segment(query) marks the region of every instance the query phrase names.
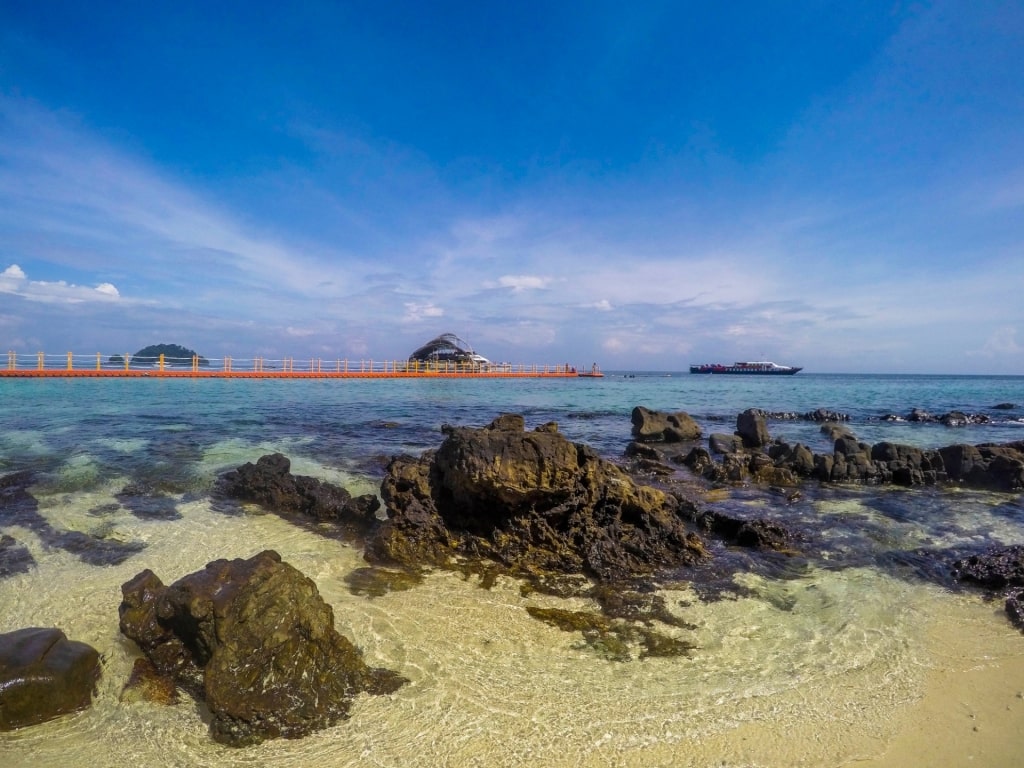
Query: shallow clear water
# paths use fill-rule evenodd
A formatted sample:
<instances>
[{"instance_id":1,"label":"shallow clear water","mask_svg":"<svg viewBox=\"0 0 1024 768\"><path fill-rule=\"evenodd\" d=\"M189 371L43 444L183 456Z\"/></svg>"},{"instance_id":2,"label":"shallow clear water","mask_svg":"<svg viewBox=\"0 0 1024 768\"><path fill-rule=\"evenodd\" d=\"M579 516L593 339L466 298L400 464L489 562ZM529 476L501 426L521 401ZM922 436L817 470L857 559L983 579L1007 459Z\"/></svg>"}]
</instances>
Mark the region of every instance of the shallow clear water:
<instances>
[{"instance_id":1,"label":"shallow clear water","mask_svg":"<svg viewBox=\"0 0 1024 768\"><path fill-rule=\"evenodd\" d=\"M595 610L587 601L523 595L514 580L501 578L491 590L457 573L435 572L411 589L372 596L351 590L347 577L366 565L356 549L266 513L224 514L207 497L216 474L277 449L292 458L294 472L324 477L361 494L378 489L383 456L437 447L442 423L484 425L500 412L522 412L531 427L554 419L565 434L617 459L628 442L632 407L689 411L708 432L732 432L736 414L749 407L803 413L822 407L850 414L852 431L870 443L883 439L925 446L1024 439L1024 378L799 376L783 379L611 374L603 380L432 381L0 380L0 474L32 471L31 499L0 507L0 533L13 537L35 560L32 569L0 578L0 632L27 626L55 626L102 651L105 671L95 705L84 713L0 736L3 765L453 765L839 765L877 752L894 731L898 713L921 696L926 675L937 662L932 637L958 625L997 653L1024 641L980 595L952 590L941 554L1024 540L1024 506L1019 495L949 490L812 489L793 505L745 488L718 495L715 502L726 508L789 519L808 537L799 556L761 555L714 544L716 558L695 577L715 585L713 600L683 572L656 584L681 626L657 625L657 630L697 646L689 657L610 661L581 638L531 618L527 606ZM369 663L395 669L412 681L390 697L360 697L347 722L300 741L277 741L238 751L211 742L200 707L187 699L171 708L119 701L120 690L138 653L116 628L121 584L148 567L168 583L220 557L248 557L269 547L312 578L334 609L338 628L363 649ZM953 410L991 414L997 423L956 428L880 421L916 407L938 414ZM787 420L770 422L771 431L825 450L817 423ZM757 734L758 748L731 736ZM1015 410L992 410L1005 401L1018 404Z\"/></svg>"}]
</instances>

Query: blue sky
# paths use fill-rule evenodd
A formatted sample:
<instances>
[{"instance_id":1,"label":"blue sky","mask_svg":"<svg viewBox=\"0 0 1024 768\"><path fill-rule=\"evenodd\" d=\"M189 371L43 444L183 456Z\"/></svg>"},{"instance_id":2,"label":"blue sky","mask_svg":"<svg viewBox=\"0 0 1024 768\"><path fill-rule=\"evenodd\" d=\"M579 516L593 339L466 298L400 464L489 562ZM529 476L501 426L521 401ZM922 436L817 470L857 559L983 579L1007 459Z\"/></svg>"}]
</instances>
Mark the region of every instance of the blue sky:
<instances>
[{"instance_id":1,"label":"blue sky","mask_svg":"<svg viewBox=\"0 0 1024 768\"><path fill-rule=\"evenodd\" d=\"M520 363L599 363L606 369L682 370L690 362L772 359L819 372L1024 373L1024 6L1019 2L582 2L395 2L97 3L0 0L0 347L24 353L120 353L158 342L183 344L206 356L400 359L437 333L454 332L490 358Z\"/></svg>"}]
</instances>

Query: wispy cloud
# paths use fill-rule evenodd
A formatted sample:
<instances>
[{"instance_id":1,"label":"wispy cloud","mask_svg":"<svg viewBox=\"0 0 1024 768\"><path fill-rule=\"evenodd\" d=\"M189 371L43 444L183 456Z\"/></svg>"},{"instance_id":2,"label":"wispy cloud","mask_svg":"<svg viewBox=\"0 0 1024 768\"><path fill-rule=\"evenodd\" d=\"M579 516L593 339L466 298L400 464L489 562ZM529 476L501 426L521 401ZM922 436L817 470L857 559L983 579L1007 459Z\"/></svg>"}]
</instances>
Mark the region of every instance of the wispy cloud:
<instances>
[{"instance_id":1,"label":"wispy cloud","mask_svg":"<svg viewBox=\"0 0 1024 768\"><path fill-rule=\"evenodd\" d=\"M520 292L528 290L538 290L546 288L553 280L549 277L530 275L504 275L498 278L498 286L505 288L509 288L515 292Z\"/></svg>"},{"instance_id":2,"label":"wispy cloud","mask_svg":"<svg viewBox=\"0 0 1024 768\"><path fill-rule=\"evenodd\" d=\"M254 301L272 293L281 299L291 295L308 296L324 283L351 284L354 264L351 259L314 259L301 249L285 243L270 228L247 224L219 207L210 195L199 194L165 178L161 172L90 135L79 126L23 100L0 96L0 108L5 119L0 135L0 200L7 237L16 238L18 233L46 232L46 238L18 237L16 244L25 257L97 272L129 272L136 276L136 289L160 300L161 294L203 290L203 285L188 278L192 269L210 280L233 283L255 292ZM160 292L145 286L148 280L160 281Z\"/></svg>"},{"instance_id":3,"label":"wispy cloud","mask_svg":"<svg viewBox=\"0 0 1024 768\"><path fill-rule=\"evenodd\" d=\"M409 323L419 323L427 319L434 319L443 317L445 314L444 309L429 302L424 303L412 302L406 302L404 305L405 310L403 321Z\"/></svg>"},{"instance_id":4,"label":"wispy cloud","mask_svg":"<svg viewBox=\"0 0 1024 768\"><path fill-rule=\"evenodd\" d=\"M1024 348L1017 340L1018 328L1011 326L1002 326L993 330L978 350L967 352L972 356L986 358L1002 358L1018 356L1024 354Z\"/></svg>"}]
</instances>

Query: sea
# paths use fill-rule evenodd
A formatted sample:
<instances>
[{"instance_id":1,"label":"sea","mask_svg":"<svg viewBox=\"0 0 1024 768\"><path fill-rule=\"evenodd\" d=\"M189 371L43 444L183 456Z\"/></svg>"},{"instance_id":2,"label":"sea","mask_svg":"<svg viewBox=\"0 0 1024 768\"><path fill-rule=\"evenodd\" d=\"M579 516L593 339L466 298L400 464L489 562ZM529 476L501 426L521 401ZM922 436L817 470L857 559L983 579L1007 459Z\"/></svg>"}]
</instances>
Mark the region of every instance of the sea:
<instances>
[{"instance_id":1,"label":"sea","mask_svg":"<svg viewBox=\"0 0 1024 768\"><path fill-rule=\"evenodd\" d=\"M610 371L601 379L0 379L0 489L14 473L30 472L29 502L0 499L0 534L9 544L0 562L0 633L31 626L53 626L101 651L104 671L90 709L0 736L0 766L732 766L1017 765L1024 738L1024 634L1009 624L999 600L957 584L950 574L953 560L998 545L1024 543L1023 495L948 487L898 488L805 484L800 493L745 486L706 489L707 508L783 521L802 534L793 553L763 553L714 542L709 566L659 575L648 584L677 619L654 628L694 647L686 656L647 657L640 648L612 655L582 635L537 620L528 607L597 611L589 598L542 595L510 577L484 579L460 570L432 570L415 583L376 577L357 545L314 525L297 525L258 507L226 508L210 497L217 475L275 451L290 457L293 471L343 485L354 494L377 493L390 456L421 453L441 445L443 425L484 426L501 413L522 413L529 428L553 421L567 438L590 445L610 461L624 461L634 406L690 414L707 434L734 431L738 413L754 407L769 413L769 433L827 453L832 447L810 412L832 410L865 443L888 441L927 448L1024 440L1024 376L799 375L782 377L701 376L680 372ZM121 584L148 568L168 584L219 558L248 558L270 548L312 579L334 610L337 628L360 648L369 664L395 670L411 681L391 696L359 696L346 721L300 740L274 740L238 750L211 741L204 706L186 696L172 707L121 697L138 649L117 630ZM908 419L914 408L939 416L956 410L977 417L963 427ZM925 759L946 744L958 762Z\"/></svg>"}]
</instances>

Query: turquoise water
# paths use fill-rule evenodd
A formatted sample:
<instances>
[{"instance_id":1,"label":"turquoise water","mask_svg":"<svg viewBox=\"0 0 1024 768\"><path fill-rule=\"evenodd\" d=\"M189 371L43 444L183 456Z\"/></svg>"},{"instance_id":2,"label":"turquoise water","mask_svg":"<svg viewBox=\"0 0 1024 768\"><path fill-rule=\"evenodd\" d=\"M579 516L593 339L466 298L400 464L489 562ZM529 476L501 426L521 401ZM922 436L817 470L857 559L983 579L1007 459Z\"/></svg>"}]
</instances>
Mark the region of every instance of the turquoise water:
<instances>
[{"instance_id":1,"label":"turquoise water","mask_svg":"<svg viewBox=\"0 0 1024 768\"><path fill-rule=\"evenodd\" d=\"M619 455L630 436L629 414L634 406L690 413L708 432L732 432L737 414L747 408L801 414L821 408L847 414L853 431L867 443L888 440L932 448L953 443L1007 442L1024 438L1024 377L880 376L801 374L791 377L747 377L609 373L603 380L315 380L307 381L126 379L122 380L0 380L0 467L17 466L29 458L17 441L37 436L38 461L59 461L64 454L92 448L103 455L101 440L146 440L150 450L159 450L152 436L176 434L174 444L199 446L230 436L243 441L302 444L302 453L314 458L356 461L375 454L422 450L435 445L441 424L484 425L500 412L522 412L530 424L554 420L569 438L586 442L609 455ZM906 416L914 407L939 415L955 410L988 416L993 423L955 428L936 425L882 421L886 415ZM778 419L769 424L773 436L799 439L817 449L824 449L816 423ZM1017 406L1010 411L993 408L1006 402Z\"/></svg>"},{"instance_id":2,"label":"turquoise water","mask_svg":"<svg viewBox=\"0 0 1024 768\"><path fill-rule=\"evenodd\" d=\"M977 595L956 591L948 576L950 558L995 544L1024 542L1022 495L939 489L807 488L795 504L759 489L735 488L708 501L737 513L783 519L805 536L795 556L740 551L712 541L713 561L696 572L672 574L653 585L683 621L659 629L699 646L693 658L608 662L575 637L531 619L524 607L554 598L523 597L515 581L502 579L490 591L458 574L434 573L410 591L372 597L349 590L348 576L365 566L358 549L255 510L220 511L209 496L216 475L273 450L290 456L295 471L341 483L355 493L376 492L388 456L435 448L443 423L483 426L501 412L523 413L529 427L555 420L564 434L618 460L629 441L633 406L690 413L707 432L732 432L737 414L748 407L798 415L822 408L848 414L852 431L867 442L886 440L923 446L1024 440L1024 377L866 376L803 374L779 379L617 372L596 380L0 380L0 477L29 472L28 497L0 497L0 531L32 558L28 570L0 569L0 631L51 624L97 647L106 659L102 687L91 711L0 737L5 765L68 765L68 754L95 765L778 765L840 765L879 748L894 727L894 714L920 694L924 671L935 663L923 629L972 618L985 632L1013 643L1015 630ZM413 682L394 696L360 701L351 721L309 739L236 751L210 744L200 711L187 702L171 709L121 702L118 694L138 651L116 631L120 584L149 567L168 583L219 557L247 557L268 546L309 575L335 609L339 629L364 649L370 663L395 669ZM992 423L953 427L884 420L914 409L987 415ZM830 450L816 422L788 418L769 421L772 435L805 442L818 452ZM752 722L779 735L771 747L754 755L728 735ZM814 738L794 746L783 735L813 722ZM578 598L566 605L576 611L595 608Z\"/></svg>"}]
</instances>

